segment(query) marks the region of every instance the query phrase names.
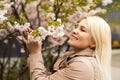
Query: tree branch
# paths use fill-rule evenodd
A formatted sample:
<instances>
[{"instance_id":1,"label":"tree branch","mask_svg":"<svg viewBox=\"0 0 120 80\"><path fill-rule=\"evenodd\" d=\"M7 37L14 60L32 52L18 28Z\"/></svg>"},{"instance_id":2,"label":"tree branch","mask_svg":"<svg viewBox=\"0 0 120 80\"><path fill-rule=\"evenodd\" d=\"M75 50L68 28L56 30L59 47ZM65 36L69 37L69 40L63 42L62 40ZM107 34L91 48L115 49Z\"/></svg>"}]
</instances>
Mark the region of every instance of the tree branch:
<instances>
[{"instance_id":1,"label":"tree branch","mask_svg":"<svg viewBox=\"0 0 120 80\"><path fill-rule=\"evenodd\" d=\"M41 24L40 13L39 8L39 4L40 6L42 1L40 1L37 6L36 10L37 12L37 16L36 16L38 19L38 26L42 25Z\"/></svg>"},{"instance_id":2,"label":"tree branch","mask_svg":"<svg viewBox=\"0 0 120 80\"><path fill-rule=\"evenodd\" d=\"M30 28L33 29L32 25L29 19L25 10L25 7L23 3L21 1L22 11L25 13L25 17L30 24L31 25Z\"/></svg>"},{"instance_id":3,"label":"tree branch","mask_svg":"<svg viewBox=\"0 0 120 80\"><path fill-rule=\"evenodd\" d=\"M55 4L54 5L55 19L56 20L59 18L60 8L63 4L63 3L62 1L59 5L59 0L57 0L57 3Z\"/></svg>"}]
</instances>

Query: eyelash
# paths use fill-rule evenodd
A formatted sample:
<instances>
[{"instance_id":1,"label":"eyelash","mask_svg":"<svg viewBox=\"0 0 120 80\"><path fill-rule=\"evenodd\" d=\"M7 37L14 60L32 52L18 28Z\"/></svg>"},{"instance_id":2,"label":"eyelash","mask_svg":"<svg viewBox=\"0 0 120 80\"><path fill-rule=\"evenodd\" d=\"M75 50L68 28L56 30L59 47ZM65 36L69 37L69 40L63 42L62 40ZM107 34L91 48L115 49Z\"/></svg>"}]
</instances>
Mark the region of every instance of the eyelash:
<instances>
[{"instance_id":1,"label":"eyelash","mask_svg":"<svg viewBox=\"0 0 120 80\"><path fill-rule=\"evenodd\" d=\"M81 29L81 31L86 32L84 29Z\"/></svg>"},{"instance_id":2,"label":"eyelash","mask_svg":"<svg viewBox=\"0 0 120 80\"><path fill-rule=\"evenodd\" d=\"M82 25L80 29L80 30L84 32L86 32L86 31L83 27Z\"/></svg>"},{"instance_id":3,"label":"eyelash","mask_svg":"<svg viewBox=\"0 0 120 80\"><path fill-rule=\"evenodd\" d=\"M80 28L81 31L85 32L87 31L82 28ZM75 28L78 28L78 25L75 25Z\"/></svg>"}]
</instances>

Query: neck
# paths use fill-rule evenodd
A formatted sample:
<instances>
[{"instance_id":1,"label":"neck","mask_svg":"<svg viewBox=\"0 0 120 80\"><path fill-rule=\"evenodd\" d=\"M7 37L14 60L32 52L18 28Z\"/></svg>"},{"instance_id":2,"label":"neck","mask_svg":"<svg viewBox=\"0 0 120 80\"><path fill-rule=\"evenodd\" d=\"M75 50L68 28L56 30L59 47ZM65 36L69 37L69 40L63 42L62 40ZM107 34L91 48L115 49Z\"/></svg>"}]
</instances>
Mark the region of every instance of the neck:
<instances>
[{"instance_id":1,"label":"neck","mask_svg":"<svg viewBox=\"0 0 120 80\"><path fill-rule=\"evenodd\" d=\"M84 49L74 49L75 53L74 51L75 54L86 55L94 55L94 50L90 48L86 48Z\"/></svg>"}]
</instances>

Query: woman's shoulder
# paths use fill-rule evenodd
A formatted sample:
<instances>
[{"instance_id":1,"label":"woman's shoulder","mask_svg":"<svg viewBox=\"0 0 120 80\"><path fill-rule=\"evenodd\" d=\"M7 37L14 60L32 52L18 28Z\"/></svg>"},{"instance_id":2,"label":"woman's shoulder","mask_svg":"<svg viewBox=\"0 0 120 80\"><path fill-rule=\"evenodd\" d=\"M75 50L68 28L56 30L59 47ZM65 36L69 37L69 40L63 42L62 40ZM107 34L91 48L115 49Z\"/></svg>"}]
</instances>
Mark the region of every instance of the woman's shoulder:
<instances>
[{"instance_id":1,"label":"woman's shoulder","mask_svg":"<svg viewBox=\"0 0 120 80\"><path fill-rule=\"evenodd\" d=\"M69 69L76 71L78 72L76 73L80 73L83 77L84 75L84 78L87 73L87 76L90 80L94 78L95 77L96 78L98 74L98 65L96 60L97 59L93 57L89 57L79 56L80 57L75 57L71 59L68 63L70 64L68 65Z\"/></svg>"},{"instance_id":2,"label":"woman's shoulder","mask_svg":"<svg viewBox=\"0 0 120 80\"><path fill-rule=\"evenodd\" d=\"M82 75L83 75L83 76L87 74L87 75L90 79L90 76L92 78L94 74L94 66L92 64L94 63L90 63L92 62L87 58L89 57L76 57L72 59L67 63L69 63L67 67L72 70L75 71L76 71Z\"/></svg>"},{"instance_id":3,"label":"woman's shoulder","mask_svg":"<svg viewBox=\"0 0 120 80\"><path fill-rule=\"evenodd\" d=\"M78 55L76 56L71 57L71 60L69 61L77 61L80 62L78 61L82 62L86 62L94 60L96 60L96 58L95 57L85 56Z\"/></svg>"},{"instance_id":4,"label":"woman's shoulder","mask_svg":"<svg viewBox=\"0 0 120 80\"><path fill-rule=\"evenodd\" d=\"M97 67L97 62L96 59L93 57L78 56L71 59L68 62L69 65L73 64L73 66L76 66L77 67L78 66L78 68L81 68L83 66L83 68L86 68L87 70L90 69L91 70L93 69L93 67ZM75 64L77 64L75 65ZM81 66L81 67L80 67Z\"/></svg>"}]
</instances>

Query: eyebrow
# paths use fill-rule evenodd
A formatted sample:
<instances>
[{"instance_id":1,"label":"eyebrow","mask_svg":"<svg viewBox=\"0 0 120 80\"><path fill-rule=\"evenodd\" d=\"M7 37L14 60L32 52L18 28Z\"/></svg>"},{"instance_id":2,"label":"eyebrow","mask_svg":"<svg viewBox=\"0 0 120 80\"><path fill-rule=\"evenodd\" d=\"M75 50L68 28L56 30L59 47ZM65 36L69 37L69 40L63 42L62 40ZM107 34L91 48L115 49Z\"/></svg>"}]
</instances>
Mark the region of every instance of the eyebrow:
<instances>
[{"instance_id":1,"label":"eyebrow","mask_svg":"<svg viewBox=\"0 0 120 80\"><path fill-rule=\"evenodd\" d=\"M82 28L84 28L89 29L83 25L78 25Z\"/></svg>"},{"instance_id":2,"label":"eyebrow","mask_svg":"<svg viewBox=\"0 0 120 80\"><path fill-rule=\"evenodd\" d=\"M88 29L88 27L85 27L85 26L78 23L74 26L78 27L81 26L79 27L84 28Z\"/></svg>"}]
</instances>

